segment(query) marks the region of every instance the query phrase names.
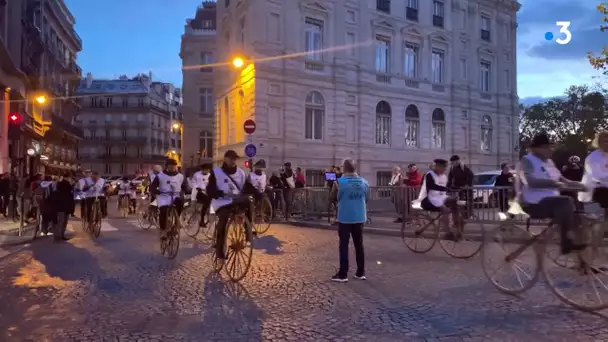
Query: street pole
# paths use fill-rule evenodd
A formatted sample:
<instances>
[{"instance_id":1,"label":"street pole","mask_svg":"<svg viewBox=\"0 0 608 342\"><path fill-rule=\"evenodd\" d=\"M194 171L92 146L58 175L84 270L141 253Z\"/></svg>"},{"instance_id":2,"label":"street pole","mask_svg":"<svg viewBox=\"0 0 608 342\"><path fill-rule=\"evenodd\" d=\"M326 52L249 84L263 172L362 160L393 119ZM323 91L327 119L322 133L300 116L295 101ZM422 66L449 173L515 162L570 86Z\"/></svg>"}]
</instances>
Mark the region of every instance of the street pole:
<instances>
[{"instance_id":1,"label":"street pole","mask_svg":"<svg viewBox=\"0 0 608 342\"><path fill-rule=\"evenodd\" d=\"M0 122L0 173L8 172L8 162L9 158L8 147L8 129L9 123L8 118L10 114L10 89L4 88L2 91L2 106Z\"/></svg>"}]
</instances>

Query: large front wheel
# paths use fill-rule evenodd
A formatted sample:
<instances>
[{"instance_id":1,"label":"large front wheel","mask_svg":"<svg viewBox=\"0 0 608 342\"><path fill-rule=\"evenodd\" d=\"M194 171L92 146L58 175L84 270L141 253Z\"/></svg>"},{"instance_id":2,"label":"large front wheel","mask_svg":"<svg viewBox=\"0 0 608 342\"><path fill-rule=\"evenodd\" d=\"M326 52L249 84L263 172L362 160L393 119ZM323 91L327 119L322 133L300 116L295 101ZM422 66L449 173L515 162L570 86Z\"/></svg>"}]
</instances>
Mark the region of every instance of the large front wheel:
<instances>
[{"instance_id":1,"label":"large front wheel","mask_svg":"<svg viewBox=\"0 0 608 342\"><path fill-rule=\"evenodd\" d=\"M245 215L237 215L230 218L227 225L226 248L226 264L224 266L228 275L233 282L237 282L243 279L248 273L251 263L253 250L252 243L252 224Z\"/></svg>"},{"instance_id":2,"label":"large front wheel","mask_svg":"<svg viewBox=\"0 0 608 342\"><path fill-rule=\"evenodd\" d=\"M169 211L167 220L167 224L166 243L167 243L166 250L166 255L168 259L174 259L177 255L179 250L180 242L180 236L179 238L180 230L180 220L176 209L172 207Z\"/></svg>"}]
</instances>

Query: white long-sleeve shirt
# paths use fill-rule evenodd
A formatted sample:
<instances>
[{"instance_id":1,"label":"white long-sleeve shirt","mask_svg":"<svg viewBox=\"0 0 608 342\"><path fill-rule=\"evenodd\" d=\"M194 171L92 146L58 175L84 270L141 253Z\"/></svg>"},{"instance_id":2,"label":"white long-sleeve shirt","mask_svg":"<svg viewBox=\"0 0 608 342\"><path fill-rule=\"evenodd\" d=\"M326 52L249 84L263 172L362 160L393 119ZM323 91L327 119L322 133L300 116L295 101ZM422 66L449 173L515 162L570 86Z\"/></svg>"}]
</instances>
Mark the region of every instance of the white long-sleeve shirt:
<instances>
[{"instance_id":1,"label":"white long-sleeve shirt","mask_svg":"<svg viewBox=\"0 0 608 342\"><path fill-rule=\"evenodd\" d=\"M586 192L580 192L578 196L580 202L591 202L594 189L598 187L608 187L608 153L605 153L598 149L588 155L585 161L583 178L581 182L590 190Z\"/></svg>"}]
</instances>

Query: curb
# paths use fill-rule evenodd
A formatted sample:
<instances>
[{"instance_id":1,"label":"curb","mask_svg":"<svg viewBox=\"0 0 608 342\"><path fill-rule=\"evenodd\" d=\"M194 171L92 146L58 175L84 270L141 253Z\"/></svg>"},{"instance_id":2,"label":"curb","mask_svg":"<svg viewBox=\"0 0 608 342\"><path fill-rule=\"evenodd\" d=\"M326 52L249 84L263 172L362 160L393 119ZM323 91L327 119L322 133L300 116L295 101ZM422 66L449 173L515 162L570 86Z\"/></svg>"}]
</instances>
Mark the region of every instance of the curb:
<instances>
[{"instance_id":1,"label":"curb","mask_svg":"<svg viewBox=\"0 0 608 342\"><path fill-rule=\"evenodd\" d=\"M401 230L399 229L373 228L375 227L364 227L364 233L368 234L384 236L402 237ZM308 222L294 221L284 223L296 227L310 228L314 229L329 230L333 230L335 231L337 227L322 223ZM510 243L524 243L528 241L528 239L522 238L513 238L509 239L505 239L505 242ZM481 234L477 234L473 235L468 235L469 240L480 242L484 240L484 236ZM416 236L410 232L409 232L404 236L411 238ZM605 239L604 246L608 243ZM426 235L427 239L431 236Z\"/></svg>"},{"instance_id":2,"label":"curb","mask_svg":"<svg viewBox=\"0 0 608 342\"><path fill-rule=\"evenodd\" d=\"M14 235L18 233L18 229L16 230L12 230L8 231L8 234L0 234L0 246L15 246L25 244L33 241L34 237L30 234L36 227L36 225L29 225L24 227L23 226L23 231L24 235L22 236Z\"/></svg>"}]
</instances>

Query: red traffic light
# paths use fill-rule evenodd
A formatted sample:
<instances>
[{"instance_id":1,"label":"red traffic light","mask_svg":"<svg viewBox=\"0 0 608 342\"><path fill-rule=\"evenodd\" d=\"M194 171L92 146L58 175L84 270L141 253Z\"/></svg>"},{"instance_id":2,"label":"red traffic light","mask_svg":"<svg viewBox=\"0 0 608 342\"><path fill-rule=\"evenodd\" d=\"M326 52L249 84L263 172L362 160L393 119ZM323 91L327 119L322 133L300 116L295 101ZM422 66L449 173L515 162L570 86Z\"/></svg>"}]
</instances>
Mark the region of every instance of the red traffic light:
<instances>
[{"instance_id":1,"label":"red traffic light","mask_svg":"<svg viewBox=\"0 0 608 342\"><path fill-rule=\"evenodd\" d=\"M10 115L10 120L14 122L17 122L19 119L19 115L14 113Z\"/></svg>"},{"instance_id":2,"label":"red traffic light","mask_svg":"<svg viewBox=\"0 0 608 342\"><path fill-rule=\"evenodd\" d=\"M249 160L245 160L244 164L245 168L249 168L250 164L249 166Z\"/></svg>"}]
</instances>

